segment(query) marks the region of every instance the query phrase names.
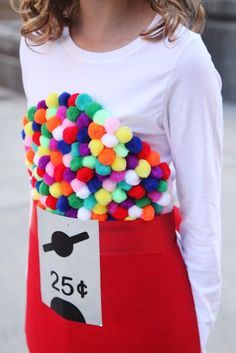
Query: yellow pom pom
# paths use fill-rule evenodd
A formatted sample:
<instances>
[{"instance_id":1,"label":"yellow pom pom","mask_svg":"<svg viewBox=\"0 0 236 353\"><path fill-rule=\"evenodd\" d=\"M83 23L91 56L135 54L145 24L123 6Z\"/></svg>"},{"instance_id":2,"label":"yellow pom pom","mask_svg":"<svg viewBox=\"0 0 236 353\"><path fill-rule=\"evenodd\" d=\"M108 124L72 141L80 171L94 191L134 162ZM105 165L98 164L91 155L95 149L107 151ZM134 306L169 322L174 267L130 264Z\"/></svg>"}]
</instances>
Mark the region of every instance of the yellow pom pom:
<instances>
[{"instance_id":1,"label":"yellow pom pom","mask_svg":"<svg viewBox=\"0 0 236 353\"><path fill-rule=\"evenodd\" d=\"M29 160L25 158L25 164L28 169L32 171L33 164L28 161Z\"/></svg>"},{"instance_id":2,"label":"yellow pom pom","mask_svg":"<svg viewBox=\"0 0 236 353\"><path fill-rule=\"evenodd\" d=\"M144 159L140 159L136 168L135 167L135 172L137 173L139 177L144 178L148 177L151 171L151 167L149 163L145 160Z\"/></svg>"},{"instance_id":3,"label":"yellow pom pom","mask_svg":"<svg viewBox=\"0 0 236 353\"><path fill-rule=\"evenodd\" d=\"M38 149L38 154L40 157L46 155L50 155L50 150L49 149L42 146L39 146Z\"/></svg>"},{"instance_id":4,"label":"yellow pom pom","mask_svg":"<svg viewBox=\"0 0 236 353\"><path fill-rule=\"evenodd\" d=\"M60 198L58 197L62 196L62 192L60 183L58 182L57 182L53 184L49 187L49 191L52 196L56 198Z\"/></svg>"},{"instance_id":5,"label":"yellow pom pom","mask_svg":"<svg viewBox=\"0 0 236 353\"><path fill-rule=\"evenodd\" d=\"M96 214L97 214L101 215L106 213L107 211L107 210L106 206L100 204L96 204L94 208L91 210Z\"/></svg>"},{"instance_id":6,"label":"yellow pom pom","mask_svg":"<svg viewBox=\"0 0 236 353\"><path fill-rule=\"evenodd\" d=\"M126 165L127 163L125 159L125 158L118 156L117 155L114 161L111 166L114 171L122 171L126 169Z\"/></svg>"},{"instance_id":7,"label":"yellow pom pom","mask_svg":"<svg viewBox=\"0 0 236 353\"><path fill-rule=\"evenodd\" d=\"M130 141L132 139L133 135L133 134L129 127L125 126L120 127L116 132L115 135L118 139L120 142L121 143L126 143Z\"/></svg>"},{"instance_id":8,"label":"yellow pom pom","mask_svg":"<svg viewBox=\"0 0 236 353\"><path fill-rule=\"evenodd\" d=\"M112 196L110 192L102 188L100 189L96 192L95 193L94 195L96 199L99 204L105 206L109 204L112 200Z\"/></svg>"},{"instance_id":9,"label":"yellow pom pom","mask_svg":"<svg viewBox=\"0 0 236 353\"><path fill-rule=\"evenodd\" d=\"M33 188L31 193L34 200L39 200L40 199L40 195L37 190L36 188Z\"/></svg>"},{"instance_id":10,"label":"yellow pom pom","mask_svg":"<svg viewBox=\"0 0 236 353\"><path fill-rule=\"evenodd\" d=\"M34 133L34 131L32 127L33 122L32 124L32 122L28 122L24 127L24 130L26 135L31 137Z\"/></svg>"},{"instance_id":11,"label":"yellow pom pom","mask_svg":"<svg viewBox=\"0 0 236 353\"><path fill-rule=\"evenodd\" d=\"M59 104L58 99L58 94L56 93L51 93L46 99L46 103L47 107L51 108L54 107L58 107Z\"/></svg>"},{"instance_id":12,"label":"yellow pom pom","mask_svg":"<svg viewBox=\"0 0 236 353\"><path fill-rule=\"evenodd\" d=\"M100 154L104 147L103 143L99 140L93 139L95 140L91 140L89 144L89 148L91 152L92 155L96 157Z\"/></svg>"},{"instance_id":13,"label":"yellow pom pom","mask_svg":"<svg viewBox=\"0 0 236 353\"><path fill-rule=\"evenodd\" d=\"M123 220L127 221L131 221L136 219L129 216L128 216Z\"/></svg>"}]
</instances>

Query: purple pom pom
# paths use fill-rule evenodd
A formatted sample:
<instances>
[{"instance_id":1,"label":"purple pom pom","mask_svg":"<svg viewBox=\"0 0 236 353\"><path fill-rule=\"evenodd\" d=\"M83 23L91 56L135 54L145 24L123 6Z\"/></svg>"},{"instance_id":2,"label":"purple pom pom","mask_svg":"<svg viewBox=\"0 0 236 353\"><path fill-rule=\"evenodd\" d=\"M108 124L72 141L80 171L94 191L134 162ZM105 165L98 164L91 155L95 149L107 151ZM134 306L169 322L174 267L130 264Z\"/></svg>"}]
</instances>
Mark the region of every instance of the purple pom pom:
<instances>
[{"instance_id":1,"label":"purple pom pom","mask_svg":"<svg viewBox=\"0 0 236 353\"><path fill-rule=\"evenodd\" d=\"M130 198L128 198L119 204L121 208L122 207L127 209L129 208L135 204L135 202Z\"/></svg>"},{"instance_id":2,"label":"purple pom pom","mask_svg":"<svg viewBox=\"0 0 236 353\"><path fill-rule=\"evenodd\" d=\"M80 143L79 146L79 152L81 156L87 156L91 154L90 150L88 146L88 143Z\"/></svg>"},{"instance_id":3,"label":"purple pom pom","mask_svg":"<svg viewBox=\"0 0 236 353\"><path fill-rule=\"evenodd\" d=\"M77 218L77 214L78 210L71 208L67 211L66 210L65 216L73 218Z\"/></svg>"},{"instance_id":4,"label":"purple pom pom","mask_svg":"<svg viewBox=\"0 0 236 353\"><path fill-rule=\"evenodd\" d=\"M88 127L91 122L90 118L89 118L84 112L80 114L76 122L77 127L81 128L84 127Z\"/></svg>"},{"instance_id":5,"label":"purple pom pom","mask_svg":"<svg viewBox=\"0 0 236 353\"><path fill-rule=\"evenodd\" d=\"M74 179L76 178L76 173L73 172L70 168L66 168L66 169L63 174L63 177L65 180L66 181L69 183Z\"/></svg>"},{"instance_id":6,"label":"purple pom pom","mask_svg":"<svg viewBox=\"0 0 236 353\"><path fill-rule=\"evenodd\" d=\"M42 100L38 102L37 106L37 110L40 109L47 109L47 106L45 100Z\"/></svg>"},{"instance_id":7,"label":"purple pom pom","mask_svg":"<svg viewBox=\"0 0 236 353\"><path fill-rule=\"evenodd\" d=\"M163 177L163 173L162 169L158 166L153 167L151 168L151 172L150 176L157 179L161 179Z\"/></svg>"},{"instance_id":8,"label":"purple pom pom","mask_svg":"<svg viewBox=\"0 0 236 353\"><path fill-rule=\"evenodd\" d=\"M138 163L138 158L134 155L131 154L126 157L127 165L127 169L135 169L137 167Z\"/></svg>"},{"instance_id":9,"label":"purple pom pom","mask_svg":"<svg viewBox=\"0 0 236 353\"><path fill-rule=\"evenodd\" d=\"M50 161L50 156L44 156L40 157L40 158L38 162L38 167L41 169L45 170L46 166Z\"/></svg>"}]
</instances>

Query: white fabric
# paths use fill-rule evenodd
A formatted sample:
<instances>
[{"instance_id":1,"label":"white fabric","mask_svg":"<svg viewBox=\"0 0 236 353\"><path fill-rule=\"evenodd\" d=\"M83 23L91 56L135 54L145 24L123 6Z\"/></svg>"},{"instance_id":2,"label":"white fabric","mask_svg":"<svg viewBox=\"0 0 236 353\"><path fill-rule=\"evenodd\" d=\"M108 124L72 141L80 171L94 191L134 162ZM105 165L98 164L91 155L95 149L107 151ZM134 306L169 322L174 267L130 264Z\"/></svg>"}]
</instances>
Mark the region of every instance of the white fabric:
<instances>
[{"instance_id":1,"label":"white fabric","mask_svg":"<svg viewBox=\"0 0 236 353\"><path fill-rule=\"evenodd\" d=\"M134 133L150 143L154 149L160 153L162 161L171 162L176 189L176 202L180 207L183 219L181 225L178 241L188 272L193 292L201 341L202 353L205 353L207 339L213 327L219 308L221 293L221 181L223 146L223 119L221 90L222 86L221 77L213 65L211 57L200 35L180 25L176 31L177 39L173 44L166 40L159 42L149 42L139 37L121 48L105 52L94 52L83 49L73 42L68 29L64 27L63 36L55 42L49 42L31 51L26 45L23 37L21 37L20 54L23 81L28 107L35 104L52 92L87 93L121 120L121 123L129 125ZM150 26L161 17L157 14Z\"/></svg>"}]
</instances>

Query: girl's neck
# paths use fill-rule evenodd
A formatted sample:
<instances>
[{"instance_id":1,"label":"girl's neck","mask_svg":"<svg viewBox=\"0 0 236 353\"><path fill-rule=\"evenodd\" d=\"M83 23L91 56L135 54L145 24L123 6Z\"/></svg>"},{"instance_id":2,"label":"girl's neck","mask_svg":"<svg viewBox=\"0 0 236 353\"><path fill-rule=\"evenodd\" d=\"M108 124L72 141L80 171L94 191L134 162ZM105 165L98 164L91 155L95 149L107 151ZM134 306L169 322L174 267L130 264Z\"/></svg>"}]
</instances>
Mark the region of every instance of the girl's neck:
<instances>
[{"instance_id":1,"label":"girl's neck","mask_svg":"<svg viewBox=\"0 0 236 353\"><path fill-rule=\"evenodd\" d=\"M149 2L146 0L80 0L78 8L74 13L70 26L70 32L74 42L79 44L79 46L87 50L98 51L111 50L128 43L138 36L147 26L151 22L155 15L155 13L151 8Z\"/></svg>"}]
</instances>

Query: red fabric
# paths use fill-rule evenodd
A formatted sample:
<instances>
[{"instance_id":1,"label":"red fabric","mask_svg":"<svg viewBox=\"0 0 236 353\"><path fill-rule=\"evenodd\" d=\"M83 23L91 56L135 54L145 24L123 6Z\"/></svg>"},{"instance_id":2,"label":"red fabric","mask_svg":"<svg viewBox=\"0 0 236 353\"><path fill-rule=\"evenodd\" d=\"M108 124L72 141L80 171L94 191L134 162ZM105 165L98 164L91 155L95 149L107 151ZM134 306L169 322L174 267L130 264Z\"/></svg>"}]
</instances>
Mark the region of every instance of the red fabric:
<instances>
[{"instance_id":1,"label":"red fabric","mask_svg":"<svg viewBox=\"0 0 236 353\"><path fill-rule=\"evenodd\" d=\"M106 221L100 222L100 250L101 272L102 313L103 323L102 327L65 320L42 302L40 294L39 259L38 255L37 216L33 205L30 230L27 288L27 305L25 329L29 349L31 353L161 353L200 353L200 346L196 315L191 288L186 269L176 239L174 210L170 213L156 217L153 221L145 222L141 220L131 221Z\"/></svg>"}]
</instances>

